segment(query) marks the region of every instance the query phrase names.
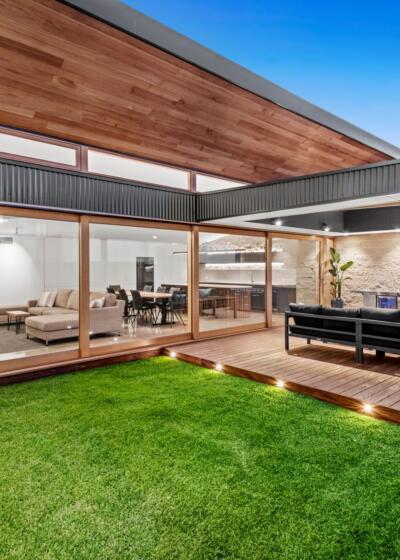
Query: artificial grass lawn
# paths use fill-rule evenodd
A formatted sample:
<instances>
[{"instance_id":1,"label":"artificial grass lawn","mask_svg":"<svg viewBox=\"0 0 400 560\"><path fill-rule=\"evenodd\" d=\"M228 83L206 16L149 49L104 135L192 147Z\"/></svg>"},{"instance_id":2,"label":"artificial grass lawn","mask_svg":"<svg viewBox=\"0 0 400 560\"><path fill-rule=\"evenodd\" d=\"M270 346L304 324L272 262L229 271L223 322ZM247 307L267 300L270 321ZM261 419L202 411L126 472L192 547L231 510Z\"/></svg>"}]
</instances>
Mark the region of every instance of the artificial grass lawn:
<instances>
[{"instance_id":1,"label":"artificial grass lawn","mask_svg":"<svg viewBox=\"0 0 400 560\"><path fill-rule=\"evenodd\" d=\"M57 560L212 559L398 559L400 555L400 428L285 391L192 366L167 358L147 360L0 388L0 560L19 559Z\"/></svg>"}]
</instances>

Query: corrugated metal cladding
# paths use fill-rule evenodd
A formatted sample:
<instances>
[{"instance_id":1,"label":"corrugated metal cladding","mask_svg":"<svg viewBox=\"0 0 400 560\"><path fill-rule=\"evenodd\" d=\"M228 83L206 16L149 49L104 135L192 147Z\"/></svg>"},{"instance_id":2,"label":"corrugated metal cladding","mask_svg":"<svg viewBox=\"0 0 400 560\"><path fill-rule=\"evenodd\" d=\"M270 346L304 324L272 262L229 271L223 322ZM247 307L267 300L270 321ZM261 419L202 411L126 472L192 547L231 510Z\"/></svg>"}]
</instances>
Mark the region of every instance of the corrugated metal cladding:
<instances>
[{"instance_id":1,"label":"corrugated metal cladding","mask_svg":"<svg viewBox=\"0 0 400 560\"><path fill-rule=\"evenodd\" d=\"M235 189L199 195L197 201L197 220L202 221L286 209L364 197L400 193L400 160L392 161L351 169L310 176L254 186L242 187Z\"/></svg>"},{"instance_id":2,"label":"corrugated metal cladding","mask_svg":"<svg viewBox=\"0 0 400 560\"><path fill-rule=\"evenodd\" d=\"M149 186L144 186L91 176L76 172L72 172L6 160L0 160L0 202L16 205L27 205L31 207L44 207L52 209L92 213L111 214L115 215L185 222L193 222L196 218L196 197L193 193Z\"/></svg>"},{"instance_id":3,"label":"corrugated metal cladding","mask_svg":"<svg viewBox=\"0 0 400 560\"><path fill-rule=\"evenodd\" d=\"M86 213L95 213L183 222L207 221L220 218L266 212L371 196L400 193L400 160L317 175L205 194L199 194L151 186L138 185L82 173L0 159L0 203L38 207Z\"/></svg>"}]
</instances>

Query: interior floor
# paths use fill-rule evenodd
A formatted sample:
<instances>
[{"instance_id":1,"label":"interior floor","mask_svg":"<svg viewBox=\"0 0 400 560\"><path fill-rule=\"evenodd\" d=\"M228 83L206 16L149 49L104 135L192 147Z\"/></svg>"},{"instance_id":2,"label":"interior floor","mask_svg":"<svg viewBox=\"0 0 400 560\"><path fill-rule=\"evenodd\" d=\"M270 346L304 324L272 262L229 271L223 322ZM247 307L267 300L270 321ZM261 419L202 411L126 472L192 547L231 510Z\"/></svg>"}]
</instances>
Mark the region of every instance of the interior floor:
<instances>
[{"instance_id":1,"label":"interior floor","mask_svg":"<svg viewBox=\"0 0 400 560\"><path fill-rule=\"evenodd\" d=\"M50 342L48 346L42 341L34 338L26 338L24 325L22 325L19 334L15 330L15 325L11 325L9 331L6 325L1 325L0 330L0 361L15 359L25 357L32 357L45 354L50 354L62 351L75 350L79 348L78 339L56 341ZM183 323L177 321L173 324L159 325L155 326L150 323L143 323L133 324L129 322L123 322L120 334L116 333L105 335L92 336L90 340L90 348L97 348L112 345L134 340L147 340L159 337L176 336L190 332L190 327L187 315L182 315ZM244 315L239 314L235 319L230 313L226 317L207 315L201 315L199 319L200 332L205 332L222 329L249 325L263 322L264 312L248 312Z\"/></svg>"}]
</instances>

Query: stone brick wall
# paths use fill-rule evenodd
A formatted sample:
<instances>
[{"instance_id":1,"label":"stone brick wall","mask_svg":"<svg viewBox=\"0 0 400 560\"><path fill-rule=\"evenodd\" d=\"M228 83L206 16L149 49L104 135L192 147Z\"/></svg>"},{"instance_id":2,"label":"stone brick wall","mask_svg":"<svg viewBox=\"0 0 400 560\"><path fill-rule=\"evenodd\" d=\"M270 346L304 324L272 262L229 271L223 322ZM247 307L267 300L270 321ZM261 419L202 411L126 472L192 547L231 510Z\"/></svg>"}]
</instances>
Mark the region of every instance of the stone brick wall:
<instances>
[{"instance_id":1,"label":"stone brick wall","mask_svg":"<svg viewBox=\"0 0 400 560\"><path fill-rule=\"evenodd\" d=\"M354 260L354 265L347 273L352 278L344 284L342 296L346 305L355 307L363 305L363 296L353 292L357 290L400 291L400 233L383 233L374 235L344 236L335 239L335 247L341 254L343 261Z\"/></svg>"},{"instance_id":2,"label":"stone brick wall","mask_svg":"<svg viewBox=\"0 0 400 560\"><path fill-rule=\"evenodd\" d=\"M317 303L319 295L319 272L318 243L312 240L301 240L280 238L274 240L273 246L282 251L273 254L273 261L282 263L282 267L274 270L272 274L272 281L274 286L279 286L292 285L296 286L296 301L307 304L313 304Z\"/></svg>"}]
</instances>

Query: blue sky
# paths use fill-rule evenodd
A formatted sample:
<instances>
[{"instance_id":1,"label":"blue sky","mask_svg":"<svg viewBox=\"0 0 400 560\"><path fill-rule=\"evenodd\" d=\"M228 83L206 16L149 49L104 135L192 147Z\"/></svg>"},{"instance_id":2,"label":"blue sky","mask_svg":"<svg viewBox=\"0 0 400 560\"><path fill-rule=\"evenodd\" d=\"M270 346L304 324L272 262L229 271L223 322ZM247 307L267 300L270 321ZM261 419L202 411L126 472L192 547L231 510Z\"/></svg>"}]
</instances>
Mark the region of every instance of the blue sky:
<instances>
[{"instance_id":1,"label":"blue sky","mask_svg":"<svg viewBox=\"0 0 400 560\"><path fill-rule=\"evenodd\" d=\"M363 1L283 0L272 2L268 0L205 0L194 2L179 0L124 0L126 3L296 94L400 147L400 3L392 0L381 2Z\"/></svg>"}]
</instances>

